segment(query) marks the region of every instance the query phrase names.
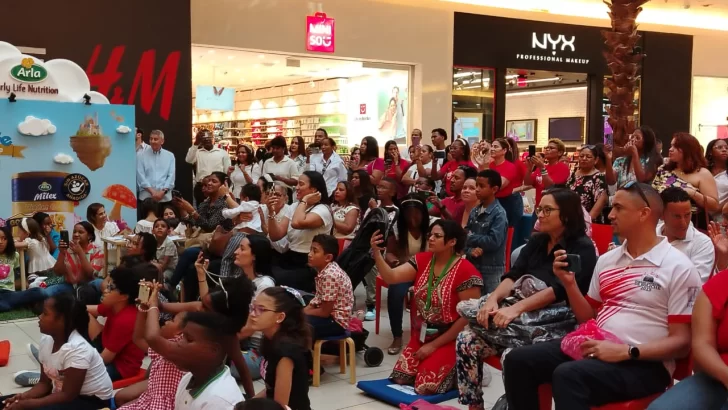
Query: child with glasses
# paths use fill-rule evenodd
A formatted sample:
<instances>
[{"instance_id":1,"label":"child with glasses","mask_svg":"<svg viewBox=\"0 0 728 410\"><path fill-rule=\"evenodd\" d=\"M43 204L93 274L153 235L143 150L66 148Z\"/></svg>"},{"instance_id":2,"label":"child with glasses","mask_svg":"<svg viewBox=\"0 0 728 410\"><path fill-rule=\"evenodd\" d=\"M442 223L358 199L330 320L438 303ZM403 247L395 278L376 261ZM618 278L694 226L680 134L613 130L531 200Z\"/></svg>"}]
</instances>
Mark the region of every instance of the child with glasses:
<instances>
[{"instance_id":1,"label":"child with glasses","mask_svg":"<svg viewBox=\"0 0 728 410\"><path fill-rule=\"evenodd\" d=\"M265 390L257 395L274 400L282 406L287 406L292 410L310 410L310 402L308 397L309 381L309 370L308 359L311 346L311 337L304 313L305 303L298 291L287 287L271 287L266 289L257 296L251 306L249 325L253 330L262 332L264 336L262 347L263 362L261 366L261 375L265 382Z\"/></svg>"}]
</instances>

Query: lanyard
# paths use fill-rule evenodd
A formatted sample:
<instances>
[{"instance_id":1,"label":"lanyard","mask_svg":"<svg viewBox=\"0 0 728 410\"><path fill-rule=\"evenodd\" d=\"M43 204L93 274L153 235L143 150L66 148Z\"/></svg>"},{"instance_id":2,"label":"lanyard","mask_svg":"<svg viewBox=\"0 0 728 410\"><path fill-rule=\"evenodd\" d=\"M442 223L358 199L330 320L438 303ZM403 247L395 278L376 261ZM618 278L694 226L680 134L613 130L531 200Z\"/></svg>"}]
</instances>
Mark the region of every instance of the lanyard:
<instances>
[{"instance_id":1,"label":"lanyard","mask_svg":"<svg viewBox=\"0 0 728 410\"><path fill-rule=\"evenodd\" d=\"M449 270L452 264L456 258L456 255L451 256L442 272L434 282L434 287L433 284L434 270L435 262L435 258L433 254L431 263L427 286L427 292L426 303L424 309L429 310L431 306L431 301L433 288L438 286Z\"/></svg>"}]
</instances>

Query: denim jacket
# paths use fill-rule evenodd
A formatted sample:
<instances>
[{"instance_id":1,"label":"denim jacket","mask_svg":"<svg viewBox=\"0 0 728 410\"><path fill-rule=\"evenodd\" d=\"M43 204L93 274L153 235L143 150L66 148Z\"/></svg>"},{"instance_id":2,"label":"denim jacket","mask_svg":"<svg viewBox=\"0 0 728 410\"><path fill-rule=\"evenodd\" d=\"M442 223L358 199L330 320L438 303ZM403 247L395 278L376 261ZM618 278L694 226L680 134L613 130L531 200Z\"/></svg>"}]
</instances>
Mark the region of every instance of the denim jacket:
<instances>
[{"instance_id":1,"label":"denim jacket","mask_svg":"<svg viewBox=\"0 0 728 410\"><path fill-rule=\"evenodd\" d=\"M468 260L479 270L483 277L500 278L505 271L505 253L508 223L506 213L504 209L497 200L486 207L479 205L471 210L466 227L468 233L465 250ZM480 248L484 251L480 257L476 258L469 255L474 248Z\"/></svg>"}]
</instances>

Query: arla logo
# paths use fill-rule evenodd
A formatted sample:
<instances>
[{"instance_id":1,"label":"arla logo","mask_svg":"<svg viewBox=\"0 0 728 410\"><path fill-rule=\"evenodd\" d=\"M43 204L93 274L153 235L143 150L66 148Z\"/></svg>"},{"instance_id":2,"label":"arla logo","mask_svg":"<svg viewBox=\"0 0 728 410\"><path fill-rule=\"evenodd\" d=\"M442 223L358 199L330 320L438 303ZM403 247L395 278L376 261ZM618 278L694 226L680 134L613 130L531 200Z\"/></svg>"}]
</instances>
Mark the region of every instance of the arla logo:
<instances>
[{"instance_id":1,"label":"arla logo","mask_svg":"<svg viewBox=\"0 0 728 410\"><path fill-rule=\"evenodd\" d=\"M532 35L532 48L539 48L545 50L551 49L554 56L556 54L557 46L560 51L565 51L568 47L572 53L576 50L574 44L576 38L573 36L569 39L562 34L553 36L549 33L537 34L535 31Z\"/></svg>"},{"instance_id":2,"label":"arla logo","mask_svg":"<svg viewBox=\"0 0 728 410\"><path fill-rule=\"evenodd\" d=\"M20 64L11 68L10 73L11 77L21 82L32 83L40 82L46 79L48 74L45 68L36 64L32 58L24 58Z\"/></svg>"},{"instance_id":3,"label":"arla logo","mask_svg":"<svg viewBox=\"0 0 728 410\"><path fill-rule=\"evenodd\" d=\"M37 190L41 191L35 195L33 200L35 201L44 200L42 201L51 200L57 200L57 193L49 193L52 189L52 185L45 181L39 185Z\"/></svg>"}]
</instances>

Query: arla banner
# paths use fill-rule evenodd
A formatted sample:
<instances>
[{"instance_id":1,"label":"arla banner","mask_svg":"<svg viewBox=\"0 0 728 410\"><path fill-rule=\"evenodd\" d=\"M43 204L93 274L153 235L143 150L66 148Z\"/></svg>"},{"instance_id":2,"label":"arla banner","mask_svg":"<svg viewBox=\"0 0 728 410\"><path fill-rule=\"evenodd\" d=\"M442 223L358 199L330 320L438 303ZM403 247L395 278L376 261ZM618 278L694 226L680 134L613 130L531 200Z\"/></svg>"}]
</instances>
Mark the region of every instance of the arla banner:
<instances>
[{"instance_id":1,"label":"arla banner","mask_svg":"<svg viewBox=\"0 0 728 410\"><path fill-rule=\"evenodd\" d=\"M324 13L315 13L315 16L306 16L306 49L309 51L331 53L335 52L335 43L334 18L330 18Z\"/></svg>"}]
</instances>

